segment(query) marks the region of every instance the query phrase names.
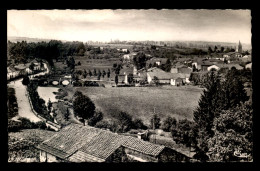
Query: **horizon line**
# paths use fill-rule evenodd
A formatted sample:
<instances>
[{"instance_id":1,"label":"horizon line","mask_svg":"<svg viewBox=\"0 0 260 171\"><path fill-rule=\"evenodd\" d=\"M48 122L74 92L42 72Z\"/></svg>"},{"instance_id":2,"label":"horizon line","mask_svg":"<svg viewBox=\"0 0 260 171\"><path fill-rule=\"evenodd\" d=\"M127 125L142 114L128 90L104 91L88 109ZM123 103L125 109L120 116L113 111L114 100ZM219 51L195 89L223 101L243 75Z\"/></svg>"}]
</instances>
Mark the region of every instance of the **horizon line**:
<instances>
[{"instance_id":1,"label":"horizon line","mask_svg":"<svg viewBox=\"0 0 260 171\"><path fill-rule=\"evenodd\" d=\"M34 37L18 36L7 36L7 40L12 37L18 38L22 38L37 39L42 39L53 40L64 41L71 42L76 41L86 43L89 41L98 42L106 43L105 42L109 43L112 41L110 40L116 41L114 40L119 41L141 42L144 41L163 42L200 42L217 43L231 43L238 44L239 42L240 41L241 43L242 44L251 45L251 43L245 43L241 42L239 39L237 42L232 42L216 41L200 40L121 40L117 38L113 40L114 39L109 40L110 41L102 40L84 40L86 41L78 40L69 40L50 38L44 38Z\"/></svg>"}]
</instances>

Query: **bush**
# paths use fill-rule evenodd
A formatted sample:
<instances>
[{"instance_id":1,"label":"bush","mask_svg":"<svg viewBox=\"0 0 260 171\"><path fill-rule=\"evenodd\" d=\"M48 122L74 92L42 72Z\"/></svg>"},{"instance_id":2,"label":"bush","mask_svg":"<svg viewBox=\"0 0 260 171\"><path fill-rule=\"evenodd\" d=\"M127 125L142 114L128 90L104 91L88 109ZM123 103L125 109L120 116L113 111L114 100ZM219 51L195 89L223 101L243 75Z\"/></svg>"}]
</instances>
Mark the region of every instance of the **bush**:
<instances>
[{"instance_id":1,"label":"bush","mask_svg":"<svg viewBox=\"0 0 260 171\"><path fill-rule=\"evenodd\" d=\"M172 126L176 127L177 121L175 118L169 116L169 117L166 118L163 122L162 126L160 127L164 130L163 131L169 132Z\"/></svg>"},{"instance_id":2,"label":"bush","mask_svg":"<svg viewBox=\"0 0 260 171\"><path fill-rule=\"evenodd\" d=\"M93 116L94 117L91 117L88 121L88 125L93 126L95 126L97 122L101 121L103 118L103 113L101 112L95 112Z\"/></svg>"},{"instance_id":3,"label":"bush","mask_svg":"<svg viewBox=\"0 0 260 171\"><path fill-rule=\"evenodd\" d=\"M20 130L21 128L22 130L22 126L21 122L19 122L12 120L9 119L8 122L8 132L16 132Z\"/></svg>"},{"instance_id":4,"label":"bush","mask_svg":"<svg viewBox=\"0 0 260 171\"><path fill-rule=\"evenodd\" d=\"M140 119L137 119L133 120L133 128L136 129L147 129L147 128L146 124L145 126L142 120Z\"/></svg>"},{"instance_id":5,"label":"bush","mask_svg":"<svg viewBox=\"0 0 260 171\"><path fill-rule=\"evenodd\" d=\"M97 128L102 128L109 129L111 125L110 124L108 121L104 120L97 122L95 126Z\"/></svg>"},{"instance_id":6,"label":"bush","mask_svg":"<svg viewBox=\"0 0 260 171\"><path fill-rule=\"evenodd\" d=\"M19 120L23 123L20 124L22 124L22 128L25 129L32 129L36 127L35 124L28 119L23 117L22 117L17 120Z\"/></svg>"},{"instance_id":7,"label":"bush","mask_svg":"<svg viewBox=\"0 0 260 171\"><path fill-rule=\"evenodd\" d=\"M160 121L161 121L158 115L156 114L154 114L150 120L150 126L151 128L158 129L159 128L161 124Z\"/></svg>"},{"instance_id":8,"label":"bush","mask_svg":"<svg viewBox=\"0 0 260 171\"><path fill-rule=\"evenodd\" d=\"M28 85L30 82L30 80L28 76L24 76L23 80L22 81L23 86L24 85Z\"/></svg>"},{"instance_id":9,"label":"bush","mask_svg":"<svg viewBox=\"0 0 260 171\"><path fill-rule=\"evenodd\" d=\"M42 129L46 129L47 127L45 122L43 121L39 121L35 123L36 127Z\"/></svg>"}]
</instances>

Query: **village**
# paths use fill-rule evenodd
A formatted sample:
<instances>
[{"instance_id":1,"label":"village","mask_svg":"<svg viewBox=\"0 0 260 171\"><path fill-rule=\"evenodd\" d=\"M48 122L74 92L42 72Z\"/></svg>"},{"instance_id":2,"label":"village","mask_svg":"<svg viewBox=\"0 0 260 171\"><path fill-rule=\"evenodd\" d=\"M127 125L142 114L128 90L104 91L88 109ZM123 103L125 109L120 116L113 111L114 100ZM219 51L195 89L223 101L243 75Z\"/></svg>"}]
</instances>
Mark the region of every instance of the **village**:
<instances>
[{"instance_id":1,"label":"village","mask_svg":"<svg viewBox=\"0 0 260 171\"><path fill-rule=\"evenodd\" d=\"M8 162L23 163L86 163L90 162L109 163L147 162L162 163L253 162L253 109L252 46L247 36L247 26L240 27L246 30L241 35L234 38L240 31L224 24L212 25L212 17L221 24L223 21L222 14L226 12L228 22L235 22L239 19L245 23L250 19L250 10L232 11L227 10L218 15L220 11L216 10L216 14L208 10L139 10L103 10L88 10L76 11L70 10L36 11L28 10L24 16L23 11L10 10L8 21L13 24L8 29L12 31L7 40L7 74ZM39 23L28 28L34 37L26 35L29 31L22 26L17 25L15 17L25 22L35 22L32 16L39 17ZM34 28L39 28L49 36L40 38ZM24 31L23 37L13 30L14 26ZM53 28L39 27L43 23L51 23ZM208 25L202 28L199 24L202 20ZM77 23L72 28L71 21ZM130 23L126 23L123 19L128 19ZM58 24L65 28L59 29Z\"/></svg>"},{"instance_id":2,"label":"village","mask_svg":"<svg viewBox=\"0 0 260 171\"><path fill-rule=\"evenodd\" d=\"M36 147L40 152L40 161L55 162L62 160L68 161L89 162L107 162L113 159L114 152L124 148L127 157L136 161L158 161L165 160L163 155L167 150L167 157L171 154L178 157L172 157L170 161L191 161L192 157L195 153L184 147L180 147L173 142L169 136L161 136L167 133L159 130L145 130L133 131L134 133L120 133L128 135L127 136L115 134L109 131L96 128L95 129L89 126L83 127L78 116L73 116L73 107L72 100L68 95L66 98L67 91L71 94L70 89L84 87L96 87L99 89L110 88L129 89L131 92L131 87L147 88L149 89L175 86L178 90L184 87L186 89L194 87L201 90L201 81L196 80L191 76L196 74L203 75L211 71L228 70L234 69L238 70L251 69L251 55L242 55L242 46L239 41L238 52L224 53L222 57L214 57L214 55L202 57L185 58L181 57L170 62L165 58L152 57L150 54L145 54L147 57L144 67L137 69L139 63L135 64L134 59L138 52L132 52L128 49L116 49L121 53L117 59L113 59L111 63L109 59L91 59L83 57L69 57L65 60L61 59L53 60L54 66L52 68L46 60L34 59L25 64L11 65L7 68L7 80L14 83L25 76L29 76L30 82L35 82L39 85L38 90L40 97L44 99L46 106L52 105L49 113L53 119L52 121L45 118L34 111L31 116L27 113L19 111L16 104L16 111L22 117L28 118L32 121L44 121L50 130L58 131L56 136L43 142L43 143ZM93 155L90 149L109 142L118 142L118 145L102 147L100 152L96 151ZM85 138L89 131L94 129L97 133L87 141L95 147L87 146ZM70 59L75 63L75 71L71 73L68 68ZM152 131L154 133L150 137L150 142L143 141L149 137L147 133ZM101 74L100 68L107 66L108 60L112 65L104 69ZM128 136L133 144L124 145ZM166 65L170 65L168 72L160 68ZM74 142L79 140L79 136L84 138L81 144ZM64 119L64 112L68 114L71 119ZM79 145L62 147L69 143L77 144ZM62 137L71 137L71 139L64 140L61 140ZM61 98L57 99L57 95L65 93ZM158 148L161 149L156 152L150 151ZM142 149L146 146L151 146L150 149ZM19 122L16 115L13 120ZM93 47L98 48L102 51L104 47ZM92 73L87 65L91 65ZM119 72L116 71L118 66L120 66ZM19 87L14 87L16 92ZM156 146L153 142L157 139ZM164 47L157 47L157 50ZM178 91L175 88L171 91ZM88 71L84 76L84 71ZM32 104L28 107L33 108ZM19 100L17 105L20 106Z\"/></svg>"}]
</instances>

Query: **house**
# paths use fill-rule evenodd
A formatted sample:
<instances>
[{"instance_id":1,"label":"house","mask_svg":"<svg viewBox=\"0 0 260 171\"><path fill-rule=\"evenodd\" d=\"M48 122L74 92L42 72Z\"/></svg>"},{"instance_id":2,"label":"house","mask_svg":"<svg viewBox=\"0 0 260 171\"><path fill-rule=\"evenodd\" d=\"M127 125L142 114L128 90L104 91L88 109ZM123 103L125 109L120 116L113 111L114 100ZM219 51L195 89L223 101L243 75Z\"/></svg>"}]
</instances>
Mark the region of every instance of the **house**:
<instances>
[{"instance_id":1,"label":"house","mask_svg":"<svg viewBox=\"0 0 260 171\"><path fill-rule=\"evenodd\" d=\"M208 71L208 67L212 66L214 64L211 62L207 61L203 61L201 65L201 70L204 71Z\"/></svg>"},{"instance_id":2,"label":"house","mask_svg":"<svg viewBox=\"0 0 260 171\"><path fill-rule=\"evenodd\" d=\"M214 64L214 65L209 66L207 69L208 71L215 70L216 70L216 71L220 69L220 67Z\"/></svg>"},{"instance_id":3,"label":"house","mask_svg":"<svg viewBox=\"0 0 260 171\"><path fill-rule=\"evenodd\" d=\"M220 68L228 68L230 71L233 67L236 68L237 70L241 70L244 68L238 64L234 63L230 63L228 64L218 64L216 65Z\"/></svg>"},{"instance_id":4,"label":"house","mask_svg":"<svg viewBox=\"0 0 260 171\"><path fill-rule=\"evenodd\" d=\"M192 68L185 66L181 66L183 67L178 68L178 73L190 74L192 72Z\"/></svg>"},{"instance_id":5,"label":"house","mask_svg":"<svg viewBox=\"0 0 260 171\"><path fill-rule=\"evenodd\" d=\"M159 65L166 64L168 58L158 58L154 57L146 61L147 68L150 64L153 65L155 64Z\"/></svg>"},{"instance_id":6,"label":"house","mask_svg":"<svg viewBox=\"0 0 260 171\"><path fill-rule=\"evenodd\" d=\"M169 73L162 70L158 68L149 68L147 72L147 80L149 84L153 82L151 81L154 81L154 78L157 78L159 83L161 84L165 84L176 85L175 79L176 80L178 78L184 79L183 80L184 83L189 82L189 80L190 74L178 73Z\"/></svg>"},{"instance_id":7,"label":"house","mask_svg":"<svg viewBox=\"0 0 260 171\"><path fill-rule=\"evenodd\" d=\"M178 73L178 68L172 67L170 71L172 73Z\"/></svg>"},{"instance_id":8,"label":"house","mask_svg":"<svg viewBox=\"0 0 260 171\"><path fill-rule=\"evenodd\" d=\"M245 68L248 69L252 69L252 63L250 63L246 65Z\"/></svg>"},{"instance_id":9,"label":"house","mask_svg":"<svg viewBox=\"0 0 260 171\"><path fill-rule=\"evenodd\" d=\"M240 59L244 62L251 62L252 60L252 59L251 55L246 55L244 56Z\"/></svg>"},{"instance_id":10,"label":"house","mask_svg":"<svg viewBox=\"0 0 260 171\"><path fill-rule=\"evenodd\" d=\"M224 58L236 57L239 58L237 57L242 57L243 55L241 53L237 52L229 52L223 55Z\"/></svg>"},{"instance_id":11,"label":"house","mask_svg":"<svg viewBox=\"0 0 260 171\"><path fill-rule=\"evenodd\" d=\"M44 141L35 148L40 149L40 162L64 162L62 161L70 162L119 162L125 160L131 160L141 162L156 162L165 161L165 158L171 158L172 161L188 161L190 158L182 154L162 145L155 144L130 136L120 135L109 131L87 126L71 123L56 133L49 139Z\"/></svg>"}]
</instances>

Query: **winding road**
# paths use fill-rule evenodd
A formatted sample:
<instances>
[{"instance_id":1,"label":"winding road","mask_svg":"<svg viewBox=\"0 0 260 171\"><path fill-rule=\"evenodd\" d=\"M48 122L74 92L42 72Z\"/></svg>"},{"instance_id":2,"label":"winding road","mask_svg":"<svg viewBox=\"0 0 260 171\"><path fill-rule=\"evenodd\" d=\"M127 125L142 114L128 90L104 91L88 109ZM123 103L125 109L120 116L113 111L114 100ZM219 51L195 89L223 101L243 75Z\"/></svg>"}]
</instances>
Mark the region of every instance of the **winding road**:
<instances>
[{"instance_id":1,"label":"winding road","mask_svg":"<svg viewBox=\"0 0 260 171\"><path fill-rule=\"evenodd\" d=\"M33 112L30 105L27 93L26 86L25 87L22 83L22 79L18 79L20 80L12 81L7 85L15 89L15 93L17 98L18 108L18 115L15 117L11 119L16 120L20 117L24 117L27 118L32 122L37 122L42 120L36 116ZM49 71L49 70L46 63L44 63L44 66L47 70L43 72L30 76L31 79L33 76L44 75L50 72Z\"/></svg>"}]
</instances>

